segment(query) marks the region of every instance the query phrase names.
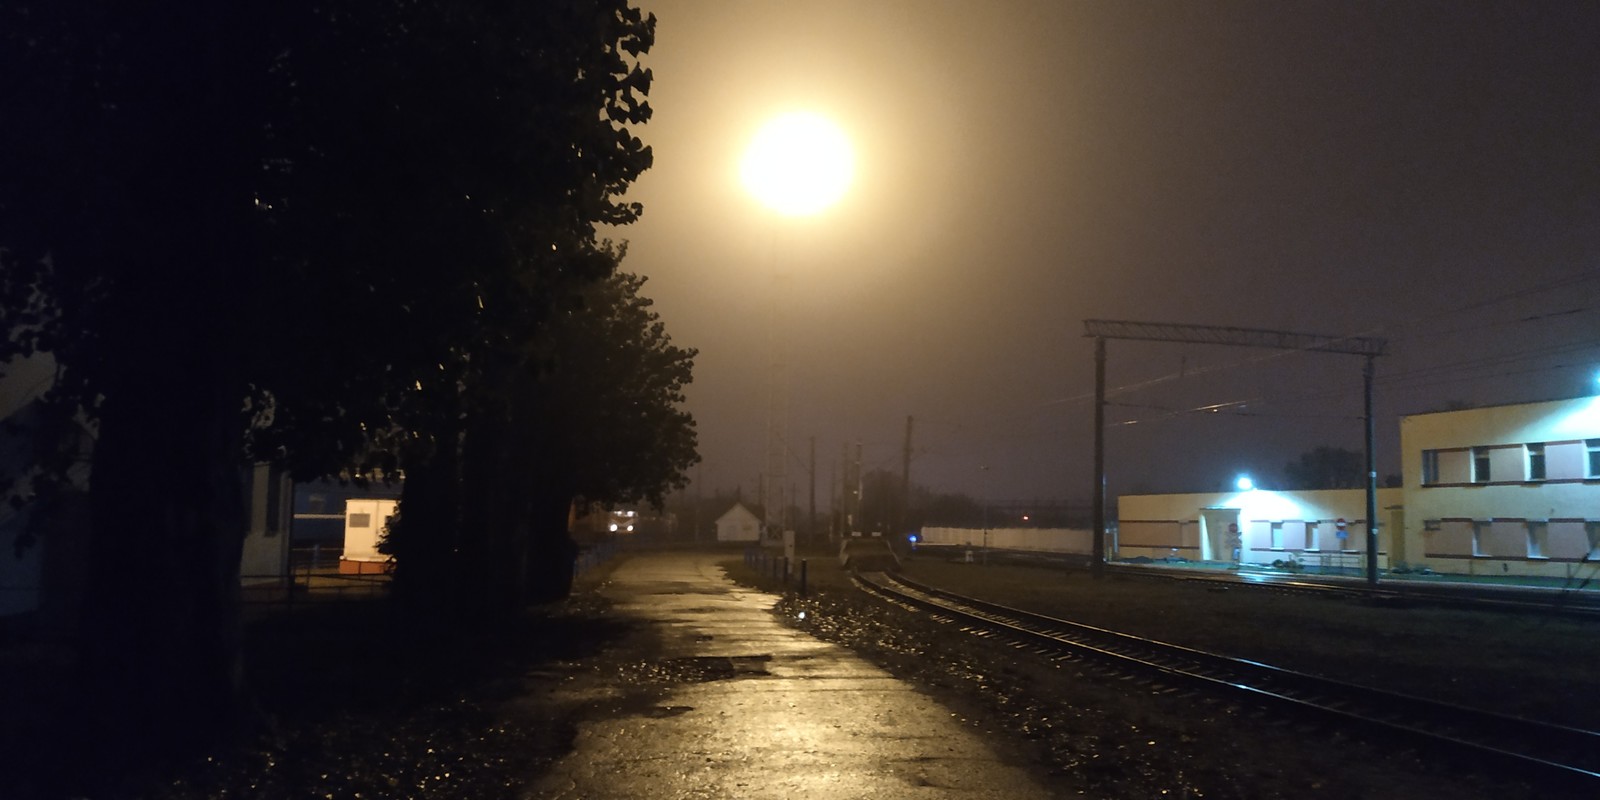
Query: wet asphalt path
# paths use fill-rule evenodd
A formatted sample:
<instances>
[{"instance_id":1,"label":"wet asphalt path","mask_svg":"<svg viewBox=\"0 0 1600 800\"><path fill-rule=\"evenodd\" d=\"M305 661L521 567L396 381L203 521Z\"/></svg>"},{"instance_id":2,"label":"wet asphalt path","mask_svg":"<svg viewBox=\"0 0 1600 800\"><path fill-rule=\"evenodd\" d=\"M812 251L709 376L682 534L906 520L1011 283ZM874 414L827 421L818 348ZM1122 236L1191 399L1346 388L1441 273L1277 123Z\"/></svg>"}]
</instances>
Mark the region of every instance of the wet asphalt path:
<instances>
[{"instance_id":1,"label":"wet asphalt path","mask_svg":"<svg viewBox=\"0 0 1600 800\"><path fill-rule=\"evenodd\" d=\"M948 709L846 650L780 624L770 611L778 597L734 585L715 564L723 556L689 553L636 555L618 567L605 591L617 611L641 621L640 633L659 654L661 667L697 675L694 681L676 684L647 705L590 719L579 724L574 748L533 786L528 798L778 798L829 800L848 798L983 798L1026 800L1050 796L1025 770L1003 762L977 732L962 726Z\"/></svg>"}]
</instances>

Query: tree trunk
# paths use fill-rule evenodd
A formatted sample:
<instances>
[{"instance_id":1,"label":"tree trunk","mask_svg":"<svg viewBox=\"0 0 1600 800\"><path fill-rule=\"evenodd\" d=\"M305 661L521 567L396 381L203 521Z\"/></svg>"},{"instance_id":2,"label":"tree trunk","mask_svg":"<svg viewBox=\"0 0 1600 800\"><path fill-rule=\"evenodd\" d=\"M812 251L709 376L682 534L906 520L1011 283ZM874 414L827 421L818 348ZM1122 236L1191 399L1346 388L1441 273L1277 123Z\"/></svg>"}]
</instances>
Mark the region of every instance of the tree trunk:
<instances>
[{"instance_id":1,"label":"tree trunk","mask_svg":"<svg viewBox=\"0 0 1600 800\"><path fill-rule=\"evenodd\" d=\"M114 191L126 194L103 235L120 237L120 251L103 253L108 301L95 309L93 355L66 367L84 369L102 395L90 482L91 549L82 630L87 695L108 745L130 759L168 745L204 745L254 719L243 682L239 574L244 533L242 412L246 366L260 340L252 300L260 275L253 244L251 177L260 170L251 145L260 134L250 115L253 73L245 67L249 26L242 16L197 5L136 52L127 73L139 77L127 95L129 135L140 157ZM142 20L130 15L131 30L143 30Z\"/></svg>"},{"instance_id":2,"label":"tree trunk","mask_svg":"<svg viewBox=\"0 0 1600 800\"><path fill-rule=\"evenodd\" d=\"M431 457L408 464L399 509L399 523L390 535L388 549L395 559L394 592L402 613L416 623L431 625L443 625L456 617L454 593L460 572L460 555L457 548L460 519L459 451L454 433L444 436Z\"/></svg>"},{"instance_id":3,"label":"tree trunk","mask_svg":"<svg viewBox=\"0 0 1600 800\"><path fill-rule=\"evenodd\" d=\"M527 601L539 603L559 601L571 595L573 573L577 547L568 530L568 514L572 496L553 486L546 485L538 488L532 493L530 524L531 539L527 556L528 580Z\"/></svg>"},{"instance_id":4,"label":"tree trunk","mask_svg":"<svg viewBox=\"0 0 1600 800\"><path fill-rule=\"evenodd\" d=\"M88 596L84 608L84 665L94 709L103 716L103 731L114 749L132 756L147 748L201 743L249 719L241 668L239 570L245 523L242 500L240 435L237 394L204 363L153 362L146 372L107 393L94 452L90 499L92 524Z\"/></svg>"}]
</instances>

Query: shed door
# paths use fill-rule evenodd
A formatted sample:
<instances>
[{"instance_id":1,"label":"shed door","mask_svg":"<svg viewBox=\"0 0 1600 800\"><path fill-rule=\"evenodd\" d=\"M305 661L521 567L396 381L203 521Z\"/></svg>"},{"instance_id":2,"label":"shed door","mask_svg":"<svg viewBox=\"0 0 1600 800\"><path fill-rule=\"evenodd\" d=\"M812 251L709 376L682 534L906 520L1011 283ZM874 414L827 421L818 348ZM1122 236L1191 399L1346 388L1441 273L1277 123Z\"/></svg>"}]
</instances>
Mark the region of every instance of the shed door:
<instances>
[{"instance_id":1,"label":"shed door","mask_svg":"<svg viewBox=\"0 0 1600 800\"><path fill-rule=\"evenodd\" d=\"M1209 561L1236 561L1236 550L1241 547L1242 534L1239 528L1240 509L1202 509L1201 516L1203 529L1201 559Z\"/></svg>"}]
</instances>

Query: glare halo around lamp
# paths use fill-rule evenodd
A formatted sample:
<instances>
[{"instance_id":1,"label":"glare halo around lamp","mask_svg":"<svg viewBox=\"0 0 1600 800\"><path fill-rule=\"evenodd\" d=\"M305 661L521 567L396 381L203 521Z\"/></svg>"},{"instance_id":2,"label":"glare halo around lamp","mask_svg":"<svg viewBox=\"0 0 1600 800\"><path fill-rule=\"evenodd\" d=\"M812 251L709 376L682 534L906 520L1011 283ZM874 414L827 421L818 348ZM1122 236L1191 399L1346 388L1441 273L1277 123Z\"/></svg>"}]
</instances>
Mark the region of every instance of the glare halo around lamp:
<instances>
[{"instance_id":1,"label":"glare halo around lamp","mask_svg":"<svg viewBox=\"0 0 1600 800\"><path fill-rule=\"evenodd\" d=\"M746 151L741 166L741 179L744 186L756 199L782 216L813 216L837 203L851 185L854 169L854 156L848 139L840 128L825 117L809 112L791 112L773 118L760 129Z\"/></svg>"},{"instance_id":2,"label":"glare halo around lamp","mask_svg":"<svg viewBox=\"0 0 1600 800\"><path fill-rule=\"evenodd\" d=\"M1250 491L1254 489L1253 480L1247 475L1241 475L1236 478L1235 485L1239 491Z\"/></svg>"}]
</instances>

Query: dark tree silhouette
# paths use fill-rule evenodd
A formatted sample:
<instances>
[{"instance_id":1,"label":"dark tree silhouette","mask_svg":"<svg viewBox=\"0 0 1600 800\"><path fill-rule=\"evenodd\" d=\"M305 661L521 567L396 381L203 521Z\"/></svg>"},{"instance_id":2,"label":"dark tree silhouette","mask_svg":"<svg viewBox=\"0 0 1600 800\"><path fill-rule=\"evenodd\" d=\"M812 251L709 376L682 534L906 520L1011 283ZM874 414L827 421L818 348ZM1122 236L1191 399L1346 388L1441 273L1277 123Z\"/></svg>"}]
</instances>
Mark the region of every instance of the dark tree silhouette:
<instances>
[{"instance_id":1,"label":"dark tree silhouette","mask_svg":"<svg viewBox=\"0 0 1600 800\"><path fill-rule=\"evenodd\" d=\"M97 429L91 486L91 576L81 639L93 728L134 743L178 735L199 741L248 717L239 653L238 574L243 521L238 469L252 457L283 461L304 475L342 466L361 472L379 463L409 466L426 487L429 473L455 476L464 420L483 421L555 308L612 269L615 259L595 242L594 224L631 222L641 210L618 197L650 162L650 151L625 128L648 120L649 73L629 62L652 44L654 21L619 0L524 3L376 0L329 4L181 4L154 11L103 1L4 4L0 17L0 276L1 356L49 350L61 367L49 397L59 419L83 412ZM442 547L459 535L459 485L435 480ZM407 515L426 516L427 503L413 503Z\"/></svg>"},{"instance_id":2,"label":"dark tree silhouette","mask_svg":"<svg viewBox=\"0 0 1600 800\"><path fill-rule=\"evenodd\" d=\"M502 476L529 475L535 479L505 489L525 499L525 521L533 550L527 566L533 600L565 596L570 587L572 543L566 526L572 503L608 505L645 502L659 508L668 493L687 484L686 470L698 461L694 420L681 408L696 352L674 347L649 299L640 294L645 278L620 272L607 281L589 287L576 302L553 319L548 334L535 350L528 370L511 395L513 440L528 468L499 472Z\"/></svg>"},{"instance_id":3,"label":"dark tree silhouette","mask_svg":"<svg viewBox=\"0 0 1600 800\"><path fill-rule=\"evenodd\" d=\"M1284 465L1286 488L1293 490L1339 489L1361 488L1366 485L1365 456L1359 452L1328 446L1320 446L1300 455L1297 460Z\"/></svg>"}]
</instances>

